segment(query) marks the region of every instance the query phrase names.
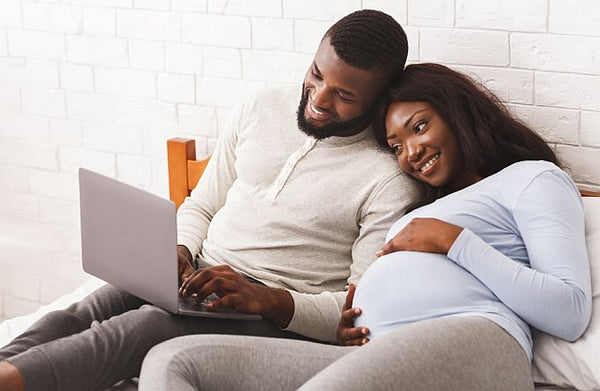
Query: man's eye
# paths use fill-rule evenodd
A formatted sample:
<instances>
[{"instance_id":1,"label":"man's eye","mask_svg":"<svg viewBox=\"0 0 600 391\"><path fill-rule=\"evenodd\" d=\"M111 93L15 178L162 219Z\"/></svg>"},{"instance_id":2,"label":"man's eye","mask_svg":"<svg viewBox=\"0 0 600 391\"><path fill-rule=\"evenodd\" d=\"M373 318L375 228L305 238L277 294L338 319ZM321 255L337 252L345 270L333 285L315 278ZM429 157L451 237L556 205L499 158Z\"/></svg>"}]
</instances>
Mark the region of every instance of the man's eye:
<instances>
[{"instance_id":1,"label":"man's eye","mask_svg":"<svg viewBox=\"0 0 600 391\"><path fill-rule=\"evenodd\" d=\"M353 103L354 101L353 99L342 94L338 93L338 95L343 102L346 103Z\"/></svg>"}]
</instances>

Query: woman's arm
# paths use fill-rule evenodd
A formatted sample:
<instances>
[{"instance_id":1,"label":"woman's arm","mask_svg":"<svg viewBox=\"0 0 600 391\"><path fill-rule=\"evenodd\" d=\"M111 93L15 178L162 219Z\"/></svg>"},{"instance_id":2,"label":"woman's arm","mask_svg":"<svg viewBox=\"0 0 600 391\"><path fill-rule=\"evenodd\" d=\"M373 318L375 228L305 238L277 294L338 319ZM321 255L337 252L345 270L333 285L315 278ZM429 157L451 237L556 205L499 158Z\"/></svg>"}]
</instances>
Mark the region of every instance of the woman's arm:
<instances>
[{"instance_id":1,"label":"woman's arm","mask_svg":"<svg viewBox=\"0 0 600 391\"><path fill-rule=\"evenodd\" d=\"M461 232L448 253L448 257L469 271L481 281L505 304L530 325L545 332L570 341L577 339L586 329L591 316L591 287L590 270L585 243L583 210L579 193L565 173L556 171L547 171L537 177L517 198L513 208L513 215L529 255L530 267L505 256L467 229Z\"/></svg>"},{"instance_id":2,"label":"woman's arm","mask_svg":"<svg viewBox=\"0 0 600 391\"><path fill-rule=\"evenodd\" d=\"M485 242L470 230L433 218L415 218L387 244L378 255L400 250L405 250L442 253L474 275L492 291L500 300L530 325L550 334L569 340L575 340L585 331L591 316L591 280L586 248L582 205L578 191L565 173L558 171L547 171L537 177L517 198L511 209L529 256L530 267L506 256Z\"/></svg>"}]
</instances>

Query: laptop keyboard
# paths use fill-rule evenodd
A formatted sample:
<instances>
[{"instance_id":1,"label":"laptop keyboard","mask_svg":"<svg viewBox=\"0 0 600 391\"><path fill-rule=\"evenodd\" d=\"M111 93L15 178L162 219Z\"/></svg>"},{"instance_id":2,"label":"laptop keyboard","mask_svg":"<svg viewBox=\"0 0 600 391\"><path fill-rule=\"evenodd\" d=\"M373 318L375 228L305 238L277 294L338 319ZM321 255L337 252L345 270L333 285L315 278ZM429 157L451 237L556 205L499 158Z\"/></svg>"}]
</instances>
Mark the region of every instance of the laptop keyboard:
<instances>
[{"instance_id":1,"label":"laptop keyboard","mask_svg":"<svg viewBox=\"0 0 600 391\"><path fill-rule=\"evenodd\" d=\"M196 311L209 311L205 306L217 297L212 295L210 295L201 302L197 302L194 297L185 297L179 296L179 307L180 309Z\"/></svg>"}]
</instances>

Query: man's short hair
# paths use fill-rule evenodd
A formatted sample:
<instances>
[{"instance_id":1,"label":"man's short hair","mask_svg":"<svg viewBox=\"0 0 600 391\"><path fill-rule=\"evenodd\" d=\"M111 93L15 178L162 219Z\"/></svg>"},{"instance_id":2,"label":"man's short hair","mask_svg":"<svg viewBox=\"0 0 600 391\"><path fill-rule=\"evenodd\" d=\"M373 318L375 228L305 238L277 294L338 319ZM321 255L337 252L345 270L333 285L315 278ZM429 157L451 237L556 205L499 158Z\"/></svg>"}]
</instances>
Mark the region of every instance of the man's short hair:
<instances>
[{"instance_id":1,"label":"man's short hair","mask_svg":"<svg viewBox=\"0 0 600 391\"><path fill-rule=\"evenodd\" d=\"M380 71L387 75L390 81L399 76L405 65L408 52L408 43L406 35L400 24L389 15L377 10L358 10L342 18L329 28L324 37L329 37L331 44L342 61L359 69Z\"/></svg>"}]
</instances>

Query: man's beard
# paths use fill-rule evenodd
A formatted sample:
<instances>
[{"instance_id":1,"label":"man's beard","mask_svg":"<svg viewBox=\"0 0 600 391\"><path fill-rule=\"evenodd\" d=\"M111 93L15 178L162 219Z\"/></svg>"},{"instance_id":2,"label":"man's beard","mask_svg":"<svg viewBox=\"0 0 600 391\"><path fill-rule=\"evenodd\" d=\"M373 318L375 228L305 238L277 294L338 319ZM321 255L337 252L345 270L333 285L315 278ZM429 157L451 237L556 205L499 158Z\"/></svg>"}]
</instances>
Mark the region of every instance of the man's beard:
<instances>
[{"instance_id":1,"label":"man's beard","mask_svg":"<svg viewBox=\"0 0 600 391\"><path fill-rule=\"evenodd\" d=\"M297 112L297 122L299 129L308 135L313 137L318 140L342 134L345 134L352 130L361 130L369 124L372 120L374 108L369 109L364 113L352 119L345 121L333 121L322 126L315 126L307 120L304 113L308 102L308 92L303 83L301 100Z\"/></svg>"}]
</instances>

